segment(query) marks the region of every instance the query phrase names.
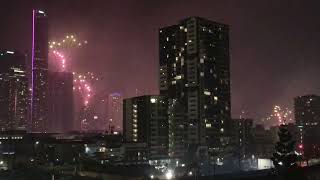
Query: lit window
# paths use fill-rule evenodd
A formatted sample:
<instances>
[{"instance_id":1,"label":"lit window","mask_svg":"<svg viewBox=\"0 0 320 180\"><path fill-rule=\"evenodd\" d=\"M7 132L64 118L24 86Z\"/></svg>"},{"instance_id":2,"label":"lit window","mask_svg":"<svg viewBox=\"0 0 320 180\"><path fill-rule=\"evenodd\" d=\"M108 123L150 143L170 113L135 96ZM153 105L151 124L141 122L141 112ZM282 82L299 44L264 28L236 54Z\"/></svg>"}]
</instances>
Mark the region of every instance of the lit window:
<instances>
[{"instance_id":1,"label":"lit window","mask_svg":"<svg viewBox=\"0 0 320 180\"><path fill-rule=\"evenodd\" d=\"M223 127L222 129L221 127L220 132L223 133L224 131Z\"/></svg>"},{"instance_id":2,"label":"lit window","mask_svg":"<svg viewBox=\"0 0 320 180\"><path fill-rule=\"evenodd\" d=\"M216 96L214 96L214 101L218 101L218 97Z\"/></svg>"},{"instance_id":3,"label":"lit window","mask_svg":"<svg viewBox=\"0 0 320 180\"><path fill-rule=\"evenodd\" d=\"M183 78L181 77L183 76L179 75L174 78L177 80Z\"/></svg>"},{"instance_id":4,"label":"lit window","mask_svg":"<svg viewBox=\"0 0 320 180\"><path fill-rule=\"evenodd\" d=\"M176 81L172 81L173 86L175 83L176 85Z\"/></svg>"},{"instance_id":5,"label":"lit window","mask_svg":"<svg viewBox=\"0 0 320 180\"><path fill-rule=\"evenodd\" d=\"M211 124L209 122L207 125L206 123L206 128L211 128Z\"/></svg>"},{"instance_id":6,"label":"lit window","mask_svg":"<svg viewBox=\"0 0 320 180\"><path fill-rule=\"evenodd\" d=\"M204 63L204 59L202 57L200 60L200 63Z\"/></svg>"},{"instance_id":7,"label":"lit window","mask_svg":"<svg viewBox=\"0 0 320 180\"><path fill-rule=\"evenodd\" d=\"M200 72L200 76L203 77L204 77L204 72Z\"/></svg>"},{"instance_id":8,"label":"lit window","mask_svg":"<svg viewBox=\"0 0 320 180\"><path fill-rule=\"evenodd\" d=\"M167 36L166 41L169 41L169 37L168 38Z\"/></svg>"},{"instance_id":9,"label":"lit window","mask_svg":"<svg viewBox=\"0 0 320 180\"><path fill-rule=\"evenodd\" d=\"M211 92L209 91L204 91L204 94L207 95L211 95Z\"/></svg>"}]
</instances>

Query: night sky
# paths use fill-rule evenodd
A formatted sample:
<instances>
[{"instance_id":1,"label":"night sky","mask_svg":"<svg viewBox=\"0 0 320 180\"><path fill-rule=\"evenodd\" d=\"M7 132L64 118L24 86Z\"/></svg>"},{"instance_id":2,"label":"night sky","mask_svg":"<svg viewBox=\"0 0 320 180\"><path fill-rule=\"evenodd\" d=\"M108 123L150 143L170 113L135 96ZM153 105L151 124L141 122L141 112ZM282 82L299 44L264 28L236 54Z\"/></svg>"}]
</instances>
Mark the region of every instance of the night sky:
<instances>
[{"instance_id":1,"label":"night sky","mask_svg":"<svg viewBox=\"0 0 320 180\"><path fill-rule=\"evenodd\" d=\"M14 49L31 52L31 24L32 8L38 8L45 9L50 19L49 39L55 39L71 33L75 34L82 39L88 40L88 46L74 55L72 62L75 70L84 72L91 71L104 78L97 84L98 92L121 92L126 97L134 96L136 87L144 94L158 94L158 31L160 27L171 25L182 19L191 16L199 16L215 21L230 25L231 80L232 106L233 117L238 117L242 109L247 112L246 116L258 119L270 113L274 104L292 107L293 97L310 93L320 94L320 58L320 20L319 1L283 0L236 0L232 1L196 0L192 1L184 0L163 0L159 1L139 0L92 0L88 1L74 0L35 1L1 0L0 5L0 49Z\"/></svg>"}]
</instances>

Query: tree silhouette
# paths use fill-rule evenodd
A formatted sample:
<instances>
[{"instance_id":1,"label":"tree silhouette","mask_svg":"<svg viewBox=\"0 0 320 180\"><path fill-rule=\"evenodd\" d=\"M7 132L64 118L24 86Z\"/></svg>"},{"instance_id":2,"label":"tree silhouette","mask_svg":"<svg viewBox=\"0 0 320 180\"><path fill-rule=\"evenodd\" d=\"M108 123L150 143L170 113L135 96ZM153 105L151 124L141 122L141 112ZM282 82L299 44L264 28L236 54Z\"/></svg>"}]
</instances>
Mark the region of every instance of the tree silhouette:
<instances>
[{"instance_id":1,"label":"tree silhouette","mask_svg":"<svg viewBox=\"0 0 320 180\"><path fill-rule=\"evenodd\" d=\"M276 151L273 155L272 160L274 165L277 170L285 170L291 168L297 167L297 163L298 157L296 153L295 152L295 142L292 138L292 136L287 127L287 125L283 124L281 125L280 125L278 134L279 140L276 145L275 147L275 151Z\"/></svg>"}]
</instances>

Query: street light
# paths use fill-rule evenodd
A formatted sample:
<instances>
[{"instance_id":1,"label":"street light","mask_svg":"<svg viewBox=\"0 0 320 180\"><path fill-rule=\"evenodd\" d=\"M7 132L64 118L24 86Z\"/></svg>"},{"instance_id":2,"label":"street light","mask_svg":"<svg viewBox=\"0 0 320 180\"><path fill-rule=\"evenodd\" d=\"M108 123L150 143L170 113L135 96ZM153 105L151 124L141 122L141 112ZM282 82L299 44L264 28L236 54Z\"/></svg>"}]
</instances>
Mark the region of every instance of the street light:
<instances>
[{"instance_id":1,"label":"street light","mask_svg":"<svg viewBox=\"0 0 320 180\"><path fill-rule=\"evenodd\" d=\"M165 178L169 180L172 179L173 175L173 171L172 170L168 170L165 175L167 177Z\"/></svg>"}]
</instances>

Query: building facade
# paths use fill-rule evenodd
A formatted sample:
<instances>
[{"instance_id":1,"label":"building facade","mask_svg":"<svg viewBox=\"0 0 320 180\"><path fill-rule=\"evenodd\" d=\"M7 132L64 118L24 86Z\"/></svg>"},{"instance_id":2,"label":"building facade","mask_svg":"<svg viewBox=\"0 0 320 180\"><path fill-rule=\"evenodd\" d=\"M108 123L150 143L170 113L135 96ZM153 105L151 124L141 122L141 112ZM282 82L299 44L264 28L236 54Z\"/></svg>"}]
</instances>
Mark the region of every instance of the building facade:
<instances>
[{"instance_id":1,"label":"building facade","mask_svg":"<svg viewBox=\"0 0 320 180\"><path fill-rule=\"evenodd\" d=\"M28 99L29 95L28 86L28 79L26 71L26 56L22 53L15 51L0 51L0 126L1 130L10 130L25 129L27 128L28 112Z\"/></svg>"},{"instance_id":2,"label":"building facade","mask_svg":"<svg viewBox=\"0 0 320 180\"><path fill-rule=\"evenodd\" d=\"M141 96L139 97L135 97L124 100L123 105L123 131L125 142L146 143L148 147L148 155L149 159L162 159L168 157L168 118L167 114L168 110L167 98L162 96Z\"/></svg>"},{"instance_id":3,"label":"building facade","mask_svg":"<svg viewBox=\"0 0 320 180\"><path fill-rule=\"evenodd\" d=\"M50 72L48 77L49 87L49 116L48 121L46 124L46 131L48 132L63 133L68 132L74 130L74 119L73 114L74 116L73 95L73 77L72 73L66 72Z\"/></svg>"},{"instance_id":4,"label":"building facade","mask_svg":"<svg viewBox=\"0 0 320 180\"><path fill-rule=\"evenodd\" d=\"M232 119L231 124L231 136L233 140L236 155L238 155L239 159L244 159L252 155L253 153L253 148L252 144L253 140L253 119L247 119L242 118L238 119Z\"/></svg>"},{"instance_id":5,"label":"building facade","mask_svg":"<svg viewBox=\"0 0 320 180\"><path fill-rule=\"evenodd\" d=\"M303 154L305 158L313 158L320 157L320 140L319 142L320 134L320 96L314 95L306 95L304 96L299 96L294 99L294 109L296 125L297 125L300 133L300 138L296 141L300 143L300 150Z\"/></svg>"},{"instance_id":6,"label":"building facade","mask_svg":"<svg viewBox=\"0 0 320 180\"><path fill-rule=\"evenodd\" d=\"M253 137L253 142L252 140L253 149L252 147L254 157L257 158L263 158L267 159L271 157L275 151L275 145L277 141L273 135L272 137L272 132L270 129L266 129L262 124L257 124L253 129L252 133Z\"/></svg>"},{"instance_id":7,"label":"building facade","mask_svg":"<svg viewBox=\"0 0 320 180\"><path fill-rule=\"evenodd\" d=\"M33 10L32 21L32 57L31 61L32 65L31 82L31 128L32 132L45 132L46 123L48 119L48 106L47 108L48 102L48 19L46 13L40 10Z\"/></svg>"},{"instance_id":8,"label":"building facade","mask_svg":"<svg viewBox=\"0 0 320 180\"><path fill-rule=\"evenodd\" d=\"M171 128L169 134L177 135L179 137L170 137L170 139L179 139L183 136L185 141L171 141L170 147L184 147L184 149L191 149L194 147L207 146L211 150L221 147L221 138L225 135L231 116L230 100L229 41L229 26L197 17L192 17L181 21L177 24L172 26L161 28L159 31L159 55L160 65L159 69L160 85L160 95L167 96L172 106L179 106L171 109L179 110L175 114L182 114L187 115L180 122L181 117L177 117L177 121L171 121L179 124L180 129ZM171 152L171 154L180 154L183 152ZM179 133L183 130L184 134ZM168 125L174 127L177 125Z\"/></svg>"},{"instance_id":9,"label":"building facade","mask_svg":"<svg viewBox=\"0 0 320 180\"><path fill-rule=\"evenodd\" d=\"M113 93L109 95L108 100L108 117L109 123L104 125L107 127L106 128L106 130L113 132L122 132L122 97L120 93Z\"/></svg>"}]
</instances>

